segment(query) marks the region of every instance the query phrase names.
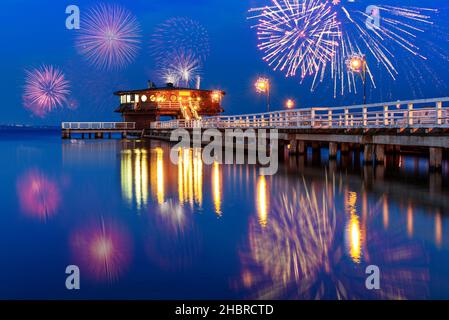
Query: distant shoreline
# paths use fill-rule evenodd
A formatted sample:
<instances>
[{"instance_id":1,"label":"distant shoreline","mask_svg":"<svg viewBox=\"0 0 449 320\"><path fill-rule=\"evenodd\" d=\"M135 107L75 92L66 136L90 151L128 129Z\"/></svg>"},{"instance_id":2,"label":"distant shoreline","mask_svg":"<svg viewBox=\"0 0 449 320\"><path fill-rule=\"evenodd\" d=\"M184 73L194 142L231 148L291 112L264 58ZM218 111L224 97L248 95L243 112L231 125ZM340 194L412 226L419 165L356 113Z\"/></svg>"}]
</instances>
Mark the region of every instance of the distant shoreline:
<instances>
[{"instance_id":1,"label":"distant shoreline","mask_svg":"<svg viewBox=\"0 0 449 320\"><path fill-rule=\"evenodd\" d=\"M39 126L25 125L17 124L13 124L11 125L0 125L0 131L6 131L17 130L24 131L39 130L43 130L47 131L52 130L60 130L60 127L58 126L45 125Z\"/></svg>"}]
</instances>

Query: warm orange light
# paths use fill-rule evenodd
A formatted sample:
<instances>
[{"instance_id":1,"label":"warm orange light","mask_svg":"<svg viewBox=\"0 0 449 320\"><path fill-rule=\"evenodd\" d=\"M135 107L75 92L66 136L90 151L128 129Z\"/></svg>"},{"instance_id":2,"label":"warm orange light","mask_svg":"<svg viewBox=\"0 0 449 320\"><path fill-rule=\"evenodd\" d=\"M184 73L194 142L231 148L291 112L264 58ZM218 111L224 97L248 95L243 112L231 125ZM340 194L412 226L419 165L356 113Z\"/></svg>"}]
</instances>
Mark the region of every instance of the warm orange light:
<instances>
[{"instance_id":1,"label":"warm orange light","mask_svg":"<svg viewBox=\"0 0 449 320\"><path fill-rule=\"evenodd\" d=\"M215 102L220 102L221 98L221 92L217 91L213 91L211 95L212 101Z\"/></svg>"},{"instance_id":2,"label":"warm orange light","mask_svg":"<svg viewBox=\"0 0 449 320\"><path fill-rule=\"evenodd\" d=\"M255 83L255 87L257 92L260 93L264 93L268 91L269 89L269 80L266 78L259 78Z\"/></svg>"},{"instance_id":3,"label":"warm orange light","mask_svg":"<svg viewBox=\"0 0 449 320\"><path fill-rule=\"evenodd\" d=\"M288 99L286 102L286 106L289 110L290 109L294 108L295 104L295 103L292 99Z\"/></svg>"},{"instance_id":4,"label":"warm orange light","mask_svg":"<svg viewBox=\"0 0 449 320\"><path fill-rule=\"evenodd\" d=\"M356 55L349 58L348 64L348 68L353 72L360 72L363 70L365 61L364 62L364 57Z\"/></svg>"}]
</instances>

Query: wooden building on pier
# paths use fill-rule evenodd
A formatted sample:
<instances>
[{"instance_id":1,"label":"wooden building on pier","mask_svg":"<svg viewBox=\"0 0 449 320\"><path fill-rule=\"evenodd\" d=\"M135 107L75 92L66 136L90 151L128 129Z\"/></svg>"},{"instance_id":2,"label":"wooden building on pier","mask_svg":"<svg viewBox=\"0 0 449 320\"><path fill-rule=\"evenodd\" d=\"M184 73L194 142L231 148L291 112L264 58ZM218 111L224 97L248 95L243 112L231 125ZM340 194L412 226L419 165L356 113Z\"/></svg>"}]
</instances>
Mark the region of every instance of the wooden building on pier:
<instances>
[{"instance_id":1,"label":"wooden building on pier","mask_svg":"<svg viewBox=\"0 0 449 320\"><path fill-rule=\"evenodd\" d=\"M170 83L163 87L156 87L153 82L149 82L148 88L139 90L118 91L113 94L120 97L120 106L114 111L122 114L124 122L131 122L135 123L136 129L142 129L149 128L151 122L160 120L161 117L170 117L176 119L184 119L188 120L195 119L200 119L204 116L214 116L218 115L224 111L221 104L225 92L220 90L207 90L177 87Z\"/></svg>"}]
</instances>

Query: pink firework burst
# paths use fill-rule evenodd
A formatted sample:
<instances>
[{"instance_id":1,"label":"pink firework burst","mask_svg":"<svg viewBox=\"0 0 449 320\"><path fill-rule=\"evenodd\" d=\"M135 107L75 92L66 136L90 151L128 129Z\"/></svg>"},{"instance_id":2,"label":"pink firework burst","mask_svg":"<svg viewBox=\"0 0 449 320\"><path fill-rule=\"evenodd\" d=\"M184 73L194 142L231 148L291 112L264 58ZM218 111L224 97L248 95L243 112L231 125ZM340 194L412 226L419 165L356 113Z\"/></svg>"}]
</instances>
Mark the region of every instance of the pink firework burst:
<instances>
[{"instance_id":1,"label":"pink firework burst","mask_svg":"<svg viewBox=\"0 0 449 320\"><path fill-rule=\"evenodd\" d=\"M23 101L25 107L30 110L36 115L42 117L67 102L67 98L70 92L70 83L66 80L62 71L50 65L43 65L39 68L25 71L26 74Z\"/></svg>"},{"instance_id":2,"label":"pink firework burst","mask_svg":"<svg viewBox=\"0 0 449 320\"><path fill-rule=\"evenodd\" d=\"M93 8L86 14L86 18L82 22L81 28L76 41L76 47L80 54L84 56L92 65L99 69L105 70L118 69L122 68L131 63L137 54L140 43L140 27L135 17L127 10L117 5L110 5L100 4Z\"/></svg>"}]
</instances>

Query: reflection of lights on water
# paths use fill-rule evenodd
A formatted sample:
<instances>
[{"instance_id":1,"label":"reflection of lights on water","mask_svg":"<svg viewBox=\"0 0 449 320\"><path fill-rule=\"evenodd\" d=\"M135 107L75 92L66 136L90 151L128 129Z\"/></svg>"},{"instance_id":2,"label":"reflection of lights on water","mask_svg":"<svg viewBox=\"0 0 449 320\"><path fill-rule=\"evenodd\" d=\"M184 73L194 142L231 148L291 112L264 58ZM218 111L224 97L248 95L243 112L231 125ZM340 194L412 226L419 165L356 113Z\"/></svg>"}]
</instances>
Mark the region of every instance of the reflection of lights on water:
<instances>
[{"instance_id":1,"label":"reflection of lights on water","mask_svg":"<svg viewBox=\"0 0 449 320\"><path fill-rule=\"evenodd\" d=\"M201 208L202 204L202 195L203 171L202 173L203 168L203 164L201 156L201 149L194 149L193 157L194 175L194 188L195 200Z\"/></svg>"},{"instance_id":2,"label":"reflection of lights on water","mask_svg":"<svg viewBox=\"0 0 449 320\"><path fill-rule=\"evenodd\" d=\"M346 231L347 251L352 260L356 263L360 263L361 259L363 243L362 245L363 240L359 217L357 214L357 203L358 197L356 192L345 191L345 209L350 218L346 227ZM363 198L364 206L364 215L366 215L367 200L365 194Z\"/></svg>"},{"instance_id":3,"label":"reflection of lights on water","mask_svg":"<svg viewBox=\"0 0 449 320\"><path fill-rule=\"evenodd\" d=\"M89 226L72 234L70 243L76 263L80 266L81 270L86 270L86 274L93 279L100 281L112 281L117 279L125 270L129 264L131 259L131 241L129 235L121 226L115 224L104 222L102 219L101 223Z\"/></svg>"},{"instance_id":4,"label":"reflection of lights on water","mask_svg":"<svg viewBox=\"0 0 449 320\"><path fill-rule=\"evenodd\" d=\"M126 150L122 151L121 160L121 183L122 197L126 200L128 204L132 204L134 199L139 210L148 203L148 157L146 149L135 149L133 150Z\"/></svg>"},{"instance_id":5,"label":"reflection of lights on water","mask_svg":"<svg viewBox=\"0 0 449 320\"><path fill-rule=\"evenodd\" d=\"M170 200L163 203L160 207L160 212L162 220L170 226L172 230L178 232L182 231L186 223L186 214L182 206L173 202Z\"/></svg>"},{"instance_id":6,"label":"reflection of lights on water","mask_svg":"<svg viewBox=\"0 0 449 320\"><path fill-rule=\"evenodd\" d=\"M122 152L121 159L121 184L122 196L128 204L132 204L133 194L133 190L132 167L132 156L130 150L126 150Z\"/></svg>"},{"instance_id":7,"label":"reflection of lights on water","mask_svg":"<svg viewBox=\"0 0 449 320\"><path fill-rule=\"evenodd\" d=\"M203 163L201 157L201 149L179 149L178 166L178 194L180 203L189 203L192 208L195 203L201 206L203 198L202 192L203 178Z\"/></svg>"},{"instance_id":8,"label":"reflection of lights on water","mask_svg":"<svg viewBox=\"0 0 449 320\"><path fill-rule=\"evenodd\" d=\"M361 254L362 238L361 234L360 221L358 216L352 213L347 229L347 234L349 242L349 252L350 256L355 263L360 263L361 259Z\"/></svg>"},{"instance_id":9,"label":"reflection of lights on water","mask_svg":"<svg viewBox=\"0 0 449 320\"><path fill-rule=\"evenodd\" d=\"M249 252L242 252L242 269L239 279L239 285L259 299L352 299L356 298L399 299L425 297L428 278L428 272L425 266L427 259L420 245L408 242L404 245L402 238L398 238L384 232L382 226L375 223L374 218L381 218L382 202L378 201L372 210L367 210L366 222L356 211L358 194L349 192L342 186L335 188L335 184L320 185L316 183L316 188L301 188L288 186L288 190L281 192L280 199L274 201L274 205L270 209L270 222L263 229L255 218L251 220L248 236ZM381 266L382 271L381 290L367 291L365 285L366 276L365 269L368 262ZM347 216L336 215L337 209L336 205L342 206L348 214ZM340 235L344 235L348 259L345 258ZM341 200L333 198L342 194ZM368 238L370 247L366 245Z\"/></svg>"},{"instance_id":10,"label":"reflection of lights on water","mask_svg":"<svg viewBox=\"0 0 449 320\"><path fill-rule=\"evenodd\" d=\"M268 212L267 193L267 189L265 176L260 176L259 179L257 189L257 206L258 210L259 222L261 226L266 226L267 222Z\"/></svg>"},{"instance_id":11,"label":"reflection of lights on water","mask_svg":"<svg viewBox=\"0 0 449 320\"><path fill-rule=\"evenodd\" d=\"M413 208L411 202L409 202L407 210L407 233L409 237L413 236L414 230L413 230L414 228L413 223L414 225L413 218Z\"/></svg>"},{"instance_id":12,"label":"reflection of lights on water","mask_svg":"<svg viewBox=\"0 0 449 320\"><path fill-rule=\"evenodd\" d=\"M346 191L345 194L345 207L348 214L355 214L357 211L356 202L357 204L357 193L355 192Z\"/></svg>"},{"instance_id":13,"label":"reflection of lights on water","mask_svg":"<svg viewBox=\"0 0 449 320\"><path fill-rule=\"evenodd\" d=\"M56 214L60 204L60 195L57 184L53 181L52 181L39 171L35 170L31 170L17 180L17 192L19 199L21 210L26 214L43 219L45 219Z\"/></svg>"},{"instance_id":14,"label":"reflection of lights on water","mask_svg":"<svg viewBox=\"0 0 449 320\"><path fill-rule=\"evenodd\" d=\"M163 150L160 148L156 148L156 153L157 157L156 162L157 182L157 193L156 191L158 204L163 204L164 202L165 195L164 194L164 174L163 169L164 171L163 164Z\"/></svg>"},{"instance_id":15,"label":"reflection of lights on water","mask_svg":"<svg viewBox=\"0 0 449 320\"><path fill-rule=\"evenodd\" d=\"M214 162L213 167L212 177L213 193L214 204L215 206L215 211L217 215L221 215L222 214L221 209L221 176L219 164L216 162Z\"/></svg>"},{"instance_id":16,"label":"reflection of lights on water","mask_svg":"<svg viewBox=\"0 0 449 320\"><path fill-rule=\"evenodd\" d=\"M435 242L438 247L441 247L442 241L442 217L441 212L438 211L435 216Z\"/></svg>"},{"instance_id":17,"label":"reflection of lights on water","mask_svg":"<svg viewBox=\"0 0 449 320\"><path fill-rule=\"evenodd\" d=\"M388 229L389 223L389 214L388 199L387 195L384 195L383 198L383 223L384 229Z\"/></svg>"}]
</instances>

